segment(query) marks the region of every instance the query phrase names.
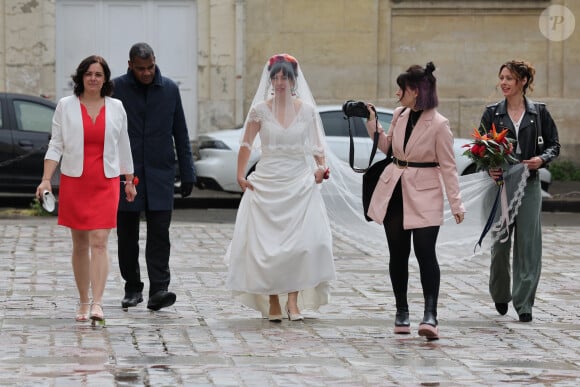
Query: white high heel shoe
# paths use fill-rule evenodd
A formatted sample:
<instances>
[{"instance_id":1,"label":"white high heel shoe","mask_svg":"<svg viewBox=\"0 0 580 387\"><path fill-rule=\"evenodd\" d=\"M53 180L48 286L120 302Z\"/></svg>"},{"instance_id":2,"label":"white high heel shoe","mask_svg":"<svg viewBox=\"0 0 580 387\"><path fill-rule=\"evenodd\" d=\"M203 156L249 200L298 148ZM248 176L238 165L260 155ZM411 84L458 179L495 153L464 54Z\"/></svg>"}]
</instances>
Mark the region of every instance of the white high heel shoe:
<instances>
[{"instance_id":1,"label":"white high heel shoe","mask_svg":"<svg viewBox=\"0 0 580 387\"><path fill-rule=\"evenodd\" d=\"M304 319L303 315L299 313L293 314L295 313L291 313L288 307L288 304L286 304L285 307L286 313L287 311L288 319L291 321L303 321Z\"/></svg>"}]
</instances>

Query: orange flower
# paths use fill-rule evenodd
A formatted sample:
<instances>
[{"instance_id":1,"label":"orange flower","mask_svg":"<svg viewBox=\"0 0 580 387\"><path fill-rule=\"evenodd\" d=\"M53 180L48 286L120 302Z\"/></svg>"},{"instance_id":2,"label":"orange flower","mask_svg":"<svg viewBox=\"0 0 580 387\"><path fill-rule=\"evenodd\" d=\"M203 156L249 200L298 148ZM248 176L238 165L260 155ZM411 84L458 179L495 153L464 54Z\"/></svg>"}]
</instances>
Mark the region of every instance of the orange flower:
<instances>
[{"instance_id":1,"label":"orange flower","mask_svg":"<svg viewBox=\"0 0 580 387\"><path fill-rule=\"evenodd\" d=\"M492 127L490 132L492 137L492 139L497 140L497 132L495 127L495 123L492 123Z\"/></svg>"},{"instance_id":2,"label":"orange flower","mask_svg":"<svg viewBox=\"0 0 580 387\"><path fill-rule=\"evenodd\" d=\"M473 160L479 169L484 169L497 168L507 164L514 164L519 161L513 155L513 141L507 137L508 129L504 129L499 134L496 127L493 123L491 129L488 133L483 134L475 127L471 136L475 139L469 144L463 146L468 149L462 154Z\"/></svg>"},{"instance_id":3,"label":"orange flower","mask_svg":"<svg viewBox=\"0 0 580 387\"><path fill-rule=\"evenodd\" d=\"M502 143L506 142L506 136L508 132L508 130L507 128L505 129L497 135L496 141L500 143Z\"/></svg>"},{"instance_id":4,"label":"orange flower","mask_svg":"<svg viewBox=\"0 0 580 387\"><path fill-rule=\"evenodd\" d=\"M480 140L482 136L481 135L478 129L476 128L473 129L472 137L473 137L478 140Z\"/></svg>"}]
</instances>

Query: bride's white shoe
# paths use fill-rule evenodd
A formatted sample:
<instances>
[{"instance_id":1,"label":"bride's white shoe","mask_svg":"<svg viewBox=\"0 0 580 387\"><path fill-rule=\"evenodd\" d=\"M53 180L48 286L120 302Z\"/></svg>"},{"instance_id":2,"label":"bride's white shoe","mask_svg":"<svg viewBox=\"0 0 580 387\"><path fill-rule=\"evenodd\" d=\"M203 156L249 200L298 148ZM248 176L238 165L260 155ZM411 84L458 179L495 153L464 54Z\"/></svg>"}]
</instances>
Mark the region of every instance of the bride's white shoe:
<instances>
[{"instance_id":1,"label":"bride's white shoe","mask_svg":"<svg viewBox=\"0 0 580 387\"><path fill-rule=\"evenodd\" d=\"M289 309L288 304L286 304L285 307L288 317L289 320L292 321L303 321L304 319L303 315L299 313L291 313Z\"/></svg>"}]
</instances>

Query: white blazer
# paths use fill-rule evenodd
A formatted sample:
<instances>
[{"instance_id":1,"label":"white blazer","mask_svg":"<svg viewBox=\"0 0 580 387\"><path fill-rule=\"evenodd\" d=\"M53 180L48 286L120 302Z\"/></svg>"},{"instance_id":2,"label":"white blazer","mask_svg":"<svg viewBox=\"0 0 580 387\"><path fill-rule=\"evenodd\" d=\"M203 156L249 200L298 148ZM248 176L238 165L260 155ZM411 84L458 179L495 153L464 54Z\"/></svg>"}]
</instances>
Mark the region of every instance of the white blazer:
<instances>
[{"instance_id":1,"label":"white blazer","mask_svg":"<svg viewBox=\"0 0 580 387\"><path fill-rule=\"evenodd\" d=\"M59 100L52 120L52 135L45 158L61 163L61 173L71 177L80 177L83 171L84 157L84 134L80 99L72 94ZM121 174L132 174L134 170L127 125L127 115L120 100L105 96L105 115L106 113L104 148L103 156L104 164L104 173L107 178L117 177Z\"/></svg>"}]
</instances>

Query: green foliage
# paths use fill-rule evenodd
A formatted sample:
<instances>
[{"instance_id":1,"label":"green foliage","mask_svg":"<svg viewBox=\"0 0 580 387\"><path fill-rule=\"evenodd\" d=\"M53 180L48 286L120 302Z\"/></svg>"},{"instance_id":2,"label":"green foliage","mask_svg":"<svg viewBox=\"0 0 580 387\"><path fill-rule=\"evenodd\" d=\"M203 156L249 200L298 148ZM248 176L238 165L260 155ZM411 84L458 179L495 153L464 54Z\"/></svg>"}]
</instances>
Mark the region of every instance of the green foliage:
<instances>
[{"instance_id":1,"label":"green foliage","mask_svg":"<svg viewBox=\"0 0 580 387\"><path fill-rule=\"evenodd\" d=\"M569 161L556 161L549 164L549 169L552 175L552 179L558 181L580 181L580 168L573 163Z\"/></svg>"},{"instance_id":2,"label":"green foliage","mask_svg":"<svg viewBox=\"0 0 580 387\"><path fill-rule=\"evenodd\" d=\"M33 198L35 199L31 202L30 207L33 213L32 215L35 216L51 216L52 214L48 212L43 208L41 203L38 198Z\"/></svg>"}]
</instances>

